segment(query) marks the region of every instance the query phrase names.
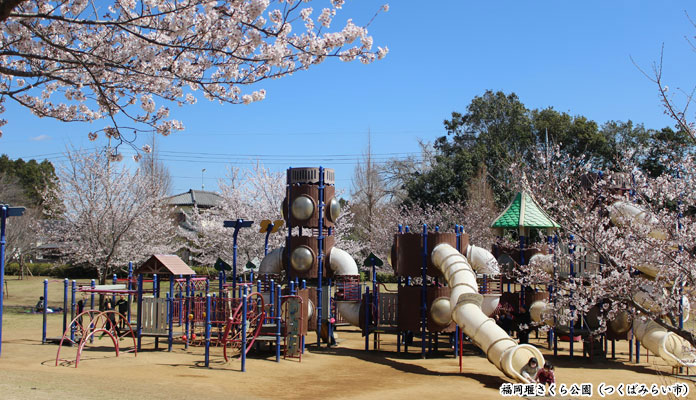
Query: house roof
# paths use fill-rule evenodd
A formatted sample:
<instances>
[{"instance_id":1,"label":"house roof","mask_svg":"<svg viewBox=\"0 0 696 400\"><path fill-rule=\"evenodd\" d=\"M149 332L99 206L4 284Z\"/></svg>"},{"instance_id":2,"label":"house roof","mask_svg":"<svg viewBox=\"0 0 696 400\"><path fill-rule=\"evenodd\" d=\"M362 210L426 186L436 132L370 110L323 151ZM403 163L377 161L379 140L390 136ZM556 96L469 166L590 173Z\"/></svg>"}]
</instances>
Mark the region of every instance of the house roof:
<instances>
[{"instance_id":1,"label":"house roof","mask_svg":"<svg viewBox=\"0 0 696 400\"><path fill-rule=\"evenodd\" d=\"M136 274L147 274L170 275L195 275L195 272L179 257L175 255L167 255L155 254L146 261L133 272Z\"/></svg>"},{"instance_id":2,"label":"house roof","mask_svg":"<svg viewBox=\"0 0 696 400\"><path fill-rule=\"evenodd\" d=\"M206 208L214 207L222 201L222 197L218 194L214 192L208 191L190 189L189 191L172 196L167 199L168 204L175 206L196 206Z\"/></svg>"},{"instance_id":3,"label":"house roof","mask_svg":"<svg viewBox=\"0 0 696 400\"><path fill-rule=\"evenodd\" d=\"M518 229L519 228L559 228L560 226L548 216L529 193L525 192L518 192L513 200L504 211L500 214L492 224L490 228Z\"/></svg>"}]
</instances>

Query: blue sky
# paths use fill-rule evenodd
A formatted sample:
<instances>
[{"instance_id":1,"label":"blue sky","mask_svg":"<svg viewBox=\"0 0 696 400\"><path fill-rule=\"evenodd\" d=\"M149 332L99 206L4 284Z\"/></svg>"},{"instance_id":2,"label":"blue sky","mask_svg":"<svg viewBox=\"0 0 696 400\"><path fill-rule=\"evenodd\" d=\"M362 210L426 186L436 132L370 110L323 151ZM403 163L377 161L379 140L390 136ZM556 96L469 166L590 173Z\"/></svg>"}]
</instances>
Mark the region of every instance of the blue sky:
<instances>
[{"instance_id":1,"label":"blue sky","mask_svg":"<svg viewBox=\"0 0 696 400\"><path fill-rule=\"evenodd\" d=\"M390 3L390 12L380 14L369 28L376 45L390 47L388 58L370 65L330 60L310 70L259 85L267 90L266 101L249 105L221 105L201 99L193 106L172 109L172 116L183 121L187 130L158 140L157 146L174 179L174 192L201 187L201 170L205 168L205 188L215 190L231 160L238 167L248 167L260 158L266 166L279 171L291 166L321 165L336 169L338 187L349 191L355 163L366 147L368 130L372 132L372 148L378 161L419 152L418 140L431 141L445 133L441 123L454 111L464 111L471 99L488 89L515 92L529 109L552 106L558 110L583 115L600 123L610 120L632 120L657 129L673 123L662 113L655 85L644 77L631 62L631 56L648 71L665 44L665 81L672 87L692 88L696 83L693 66L696 55L683 37L696 34L684 12L689 10L696 19L696 8L685 1L526 1L444 1L436 2L398 1ZM8 102L0 151L14 158L48 154L47 159L60 162L59 153L69 144L84 148L96 145L86 139L87 132L102 125L66 124L38 118ZM383 2L368 0L349 0L334 24L350 16L358 25L367 22ZM316 11L329 1L311 2ZM101 138L98 147L107 144Z\"/></svg>"}]
</instances>

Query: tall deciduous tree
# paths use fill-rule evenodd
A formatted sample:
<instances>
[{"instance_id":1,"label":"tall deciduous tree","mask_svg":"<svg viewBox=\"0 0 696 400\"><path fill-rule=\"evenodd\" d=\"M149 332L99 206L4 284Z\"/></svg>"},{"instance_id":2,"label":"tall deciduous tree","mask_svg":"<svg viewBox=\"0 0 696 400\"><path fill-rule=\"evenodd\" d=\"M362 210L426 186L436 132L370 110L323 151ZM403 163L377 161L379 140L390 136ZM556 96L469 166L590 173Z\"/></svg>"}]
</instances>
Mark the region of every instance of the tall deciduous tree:
<instances>
[{"instance_id":1,"label":"tall deciduous tree","mask_svg":"<svg viewBox=\"0 0 696 400\"><path fill-rule=\"evenodd\" d=\"M30 110L39 117L50 117L62 121L89 121L106 120L106 127L90 133L93 140L99 132L122 141L133 141L130 132L143 127L164 135L183 128L182 122L170 118L169 104L195 104L197 92L207 99L227 103L249 103L261 100L267 95L264 89L243 89L268 78L280 78L311 67L333 57L346 61L358 60L369 63L386 55L387 47L375 49L365 26L358 26L350 18L342 28L331 29L332 22L345 0L333 0L319 12L297 0L172 0L138 0L95 2L84 0L0 0L0 113L4 111L1 103L9 99Z\"/></svg>"},{"instance_id":2,"label":"tall deciduous tree","mask_svg":"<svg viewBox=\"0 0 696 400\"><path fill-rule=\"evenodd\" d=\"M355 167L354 174L352 181L352 186L350 206L351 210L354 214L354 237L366 244L366 252L374 251L377 245L376 241L382 240L374 235L374 231L378 223L382 222L378 216L382 212L386 204L388 194L386 185L381 176L380 166L374 162L372 155L371 141L371 137L368 135L368 145L361 159Z\"/></svg>"},{"instance_id":3,"label":"tall deciduous tree","mask_svg":"<svg viewBox=\"0 0 696 400\"><path fill-rule=\"evenodd\" d=\"M100 282L104 283L107 277L126 265L128 261L138 262L155 253L169 253L173 250L174 224L160 190L153 190L153 181L139 169L132 171L121 163L113 164L105 152L90 152L68 151L66 164L59 168L58 175L60 180L56 190L46 190L46 200L57 199L62 204L64 212L55 212L50 216L57 221L47 225L46 238L60 244L63 254L73 263L86 265L96 270ZM58 207L51 210L62 209Z\"/></svg>"}]
</instances>

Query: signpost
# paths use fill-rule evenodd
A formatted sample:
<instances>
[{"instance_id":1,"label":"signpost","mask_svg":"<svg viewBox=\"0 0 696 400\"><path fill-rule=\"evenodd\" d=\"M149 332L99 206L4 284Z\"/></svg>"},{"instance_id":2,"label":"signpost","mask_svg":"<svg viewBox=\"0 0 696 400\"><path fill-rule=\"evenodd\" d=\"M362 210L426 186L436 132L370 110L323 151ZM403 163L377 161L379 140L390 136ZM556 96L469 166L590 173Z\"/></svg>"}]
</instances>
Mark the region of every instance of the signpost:
<instances>
[{"instance_id":1,"label":"signpost","mask_svg":"<svg viewBox=\"0 0 696 400\"><path fill-rule=\"evenodd\" d=\"M237 241L239 230L242 228L251 227L254 221L246 221L242 219L233 220L223 222L223 226L227 228L234 228L233 237L233 263L232 267L233 275L233 288L232 292L234 297L236 292L236 288L237 272L236 268L237 256Z\"/></svg>"}]
</instances>

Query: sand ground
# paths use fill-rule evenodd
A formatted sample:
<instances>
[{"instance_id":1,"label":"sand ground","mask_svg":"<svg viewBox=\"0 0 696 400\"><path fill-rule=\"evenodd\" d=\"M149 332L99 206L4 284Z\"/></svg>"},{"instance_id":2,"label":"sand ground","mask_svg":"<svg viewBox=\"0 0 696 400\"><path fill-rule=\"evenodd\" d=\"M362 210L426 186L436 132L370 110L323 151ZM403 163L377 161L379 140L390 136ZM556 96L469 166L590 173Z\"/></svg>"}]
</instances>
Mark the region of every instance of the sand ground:
<instances>
[{"instance_id":1,"label":"sand ground","mask_svg":"<svg viewBox=\"0 0 696 400\"><path fill-rule=\"evenodd\" d=\"M421 359L419 349L409 348L410 354L396 353L396 335L382 335L381 351L363 351L364 341L355 327L340 327L338 334L341 341L338 347L332 348L309 346L301 361L287 359L276 363L273 354L266 352L251 355L247 363L247 372L241 373L239 359L224 364L221 348L211 348L211 368L203 368L204 348L194 347L185 350L182 344L176 344L173 351L154 350L153 339L144 340L143 351L137 354L123 353L116 358L111 343L107 338L97 340L85 350L78 368L68 362L55 366L57 345L41 343L41 315L23 312L33 306L42 292L42 279L17 280L8 276L9 296L5 300L2 355L0 359L0 399L219 399L429 399L446 398L467 399L500 399L499 387L509 380L473 348L467 348L461 374L457 359L443 351L426 359ZM572 361L568 355L568 343L559 343L559 356L553 357L552 352L543 350L557 367L556 375L558 383L593 383L596 387L602 382L615 385L622 383L669 384L676 382L687 382L691 390L691 398L696 398L696 388L691 380L671 376L669 367L655 357L645 358L646 350L641 350L641 364L628 362L628 342L617 342L617 359L591 362L576 355ZM49 315L48 337L60 336L61 315ZM59 283L52 284L48 305L61 303L50 300L61 298L62 288ZM76 349L64 348L61 358L75 359ZM541 338L531 343L545 348L545 341ZM120 344L126 348L132 347L130 342L124 341ZM308 342L315 342L314 334L308 336Z\"/></svg>"}]
</instances>

